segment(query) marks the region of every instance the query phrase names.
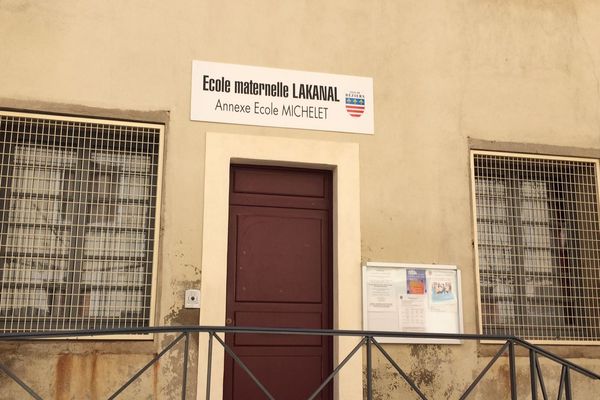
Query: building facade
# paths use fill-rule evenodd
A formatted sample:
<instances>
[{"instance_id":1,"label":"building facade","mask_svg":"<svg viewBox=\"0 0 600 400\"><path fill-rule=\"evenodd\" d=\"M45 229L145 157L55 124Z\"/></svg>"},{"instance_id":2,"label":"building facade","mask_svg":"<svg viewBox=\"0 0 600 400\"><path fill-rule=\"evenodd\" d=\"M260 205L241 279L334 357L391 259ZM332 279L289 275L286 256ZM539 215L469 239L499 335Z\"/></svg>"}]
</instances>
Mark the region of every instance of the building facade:
<instances>
[{"instance_id":1,"label":"building facade","mask_svg":"<svg viewBox=\"0 0 600 400\"><path fill-rule=\"evenodd\" d=\"M254 275L238 274L240 287L228 284L228 252L239 238L239 255L257 236L283 247L315 229L280 226L277 231L244 225L250 207L269 208L261 217L280 218L275 210L292 209L286 218L318 222L318 244L307 234L296 242L318 246L315 257L329 268L318 278L323 292L297 291L298 302L311 305L285 312L321 315L320 322L310 327L362 329L361 266L369 261L457 265L462 275L462 304L465 333L516 334L594 371L600 371L600 46L600 4L591 0L364 2L353 1L155 2L39 2L8 0L0 2L0 66L1 202L0 329L2 333L116 327L228 324L229 301L275 303L277 286L313 255L297 249L279 254L288 270L251 296ZM191 120L193 60L373 78L373 134ZM163 334L90 339L0 342L0 361L47 399L105 399L175 337ZM429 397L457 398L492 357L498 346L469 340L459 345L386 344L387 349ZM177 346L121 395L133 399L180 397L182 346ZM207 338L194 336L189 349L188 398L205 398ZM374 359L374 399L398 399L410 391L382 356ZM360 354L346 366L328 395L343 400L363 398L364 366ZM503 358L472 395L486 400L507 392L508 361ZM231 397L223 351L215 347L211 386L212 398ZM325 366L338 363L357 342L339 337L323 350ZM26 398L24 390L0 373L0 399ZM529 396L528 357L518 354L519 395ZM592 399L600 384L574 376L576 396ZM200 289L200 309L184 308L186 289ZM550 391L556 391L561 370L547 365ZM303 287L304 272L296 274L288 287Z\"/></svg>"}]
</instances>

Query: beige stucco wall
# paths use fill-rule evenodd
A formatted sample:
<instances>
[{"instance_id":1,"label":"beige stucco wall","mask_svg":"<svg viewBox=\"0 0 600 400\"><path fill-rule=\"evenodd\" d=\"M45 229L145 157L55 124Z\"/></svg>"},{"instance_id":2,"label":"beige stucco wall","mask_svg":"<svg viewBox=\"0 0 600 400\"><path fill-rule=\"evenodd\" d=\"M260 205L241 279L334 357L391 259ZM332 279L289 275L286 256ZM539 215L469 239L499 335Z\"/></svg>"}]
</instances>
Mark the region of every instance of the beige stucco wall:
<instances>
[{"instance_id":1,"label":"beige stucco wall","mask_svg":"<svg viewBox=\"0 0 600 400\"><path fill-rule=\"evenodd\" d=\"M362 260L458 264L463 273L465 332L476 332L477 320L469 183L468 146L494 141L526 144L529 151L553 151L600 157L600 3L592 0L428 0L411 2L339 0L331 1L147 1L54 1L0 0L0 106L167 122L157 324L197 324L198 311L181 309L184 289L199 286L201 278L204 203L204 154L206 132L358 143L360 150L360 196ZM192 59L373 77L375 94L375 136L190 122L189 117L191 69ZM46 397L60 399L101 398L123 381L125 371L141 367L169 338L131 344L121 342L0 344L0 362L6 362ZM488 359L489 351L473 343L449 347L390 346L390 350L435 398L456 397ZM177 349L124 398L178 398L181 349ZM376 361L376 399L400 398L406 386L394 384L389 368ZM559 350L595 371L600 371L600 350L595 348ZM489 399L507 386L501 366L484 382L476 397ZM22 391L0 376L0 399L21 398ZM577 381L583 398L593 398L600 386ZM66 376L75 383L65 384L61 368L71 365ZM190 394L195 394L195 373L190 373ZM520 382L523 394L528 384L525 376ZM397 385L397 395L389 393Z\"/></svg>"}]
</instances>

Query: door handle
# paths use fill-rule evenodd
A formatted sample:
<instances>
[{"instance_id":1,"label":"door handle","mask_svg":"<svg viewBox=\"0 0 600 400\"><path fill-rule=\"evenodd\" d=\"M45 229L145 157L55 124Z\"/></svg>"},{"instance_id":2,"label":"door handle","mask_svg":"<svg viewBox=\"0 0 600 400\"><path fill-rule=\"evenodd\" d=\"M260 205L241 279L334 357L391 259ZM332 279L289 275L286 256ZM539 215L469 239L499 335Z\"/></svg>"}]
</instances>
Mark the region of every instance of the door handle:
<instances>
[{"instance_id":1,"label":"door handle","mask_svg":"<svg viewBox=\"0 0 600 400\"><path fill-rule=\"evenodd\" d=\"M233 324L233 319L231 318L226 318L225 325L227 325L228 326Z\"/></svg>"}]
</instances>

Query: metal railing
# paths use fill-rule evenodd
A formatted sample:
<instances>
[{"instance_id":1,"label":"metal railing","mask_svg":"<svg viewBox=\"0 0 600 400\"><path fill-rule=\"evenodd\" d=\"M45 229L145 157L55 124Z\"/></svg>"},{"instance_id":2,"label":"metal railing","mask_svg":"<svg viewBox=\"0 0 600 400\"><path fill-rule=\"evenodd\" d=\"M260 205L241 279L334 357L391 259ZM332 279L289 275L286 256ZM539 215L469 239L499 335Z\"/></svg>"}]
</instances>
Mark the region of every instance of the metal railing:
<instances>
[{"instance_id":1,"label":"metal railing","mask_svg":"<svg viewBox=\"0 0 600 400\"><path fill-rule=\"evenodd\" d=\"M429 400L424 393L383 347L377 338L478 340L485 340L503 342L493 357L458 398L462 400L468 397L499 358L508 352L510 395L511 400L517 400L516 347L526 349L529 360L529 376L532 400L537 400L540 390L543 400L550 399L539 362L540 356L561 366L561 373L556 399L573 399L573 389L571 373L575 372L591 380L600 380L600 375L556 355L540 347L514 336L466 334L420 333L351 330L284 329L274 328L254 328L207 326L173 326L161 327L62 331L0 334L0 341L18 341L34 339L71 338L133 334L177 334L175 338L107 398L113 400L121 394L147 370L155 364L167 353L183 340L183 352L181 398L186 399L190 335L195 334L207 334L207 379L205 391L206 400L210 399L211 378L214 340L220 344L224 350L251 379L268 399L275 400L273 396L255 375L218 334L313 335L319 336L358 337L358 343L331 372L329 376L314 391L306 400L315 399L357 352L364 346L366 350L366 400L373 400L373 348L377 349L393 367L399 375L410 387L421 400ZM15 382L34 399L44 400L39 394L5 365L0 362L0 370Z\"/></svg>"}]
</instances>

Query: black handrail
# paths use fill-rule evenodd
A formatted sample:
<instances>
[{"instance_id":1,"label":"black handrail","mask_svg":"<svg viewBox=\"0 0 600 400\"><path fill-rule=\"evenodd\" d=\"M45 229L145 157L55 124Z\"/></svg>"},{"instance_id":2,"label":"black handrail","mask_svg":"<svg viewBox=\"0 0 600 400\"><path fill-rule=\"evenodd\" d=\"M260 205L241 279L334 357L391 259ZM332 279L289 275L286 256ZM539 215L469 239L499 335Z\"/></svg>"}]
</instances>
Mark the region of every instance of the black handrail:
<instances>
[{"instance_id":1,"label":"black handrail","mask_svg":"<svg viewBox=\"0 0 600 400\"><path fill-rule=\"evenodd\" d=\"M18 341L38 339L108 336L136 334L178 334L176 338L167 345L151 360L112 394L108 399L115 399L132 383L165 354L183 340L184 344L184 351L181 399L186 399L188 359L190 334L208 333L208 351L206 399L210 399L210 384L214 338L234 360L249 376L263 393L270 399L274 398L244 363L218 335L222 333L280 335L303 335L359 337L360 341L313 393L308 399L314 399L329 383L362 346L366 346L367 364L366 378L367 399L371 400L373 392L372 361L372 345L381 353L422 400L427 400L426 396L377 340L377 338L480 340L503 342L499 350L458 399L465 400L497 360L508 351L511 400L517 400L515 349L515 345L528 350L529 356L531 399L538 399L538 382L544 400L549 399L538 357L542 356L562 366L557 399L561 399L564 392L566 399L572 399L571 370L593 380L600 380L600 375L518 337L509 335L458 334L444 333L400 332L352 330L339 330L239 327L205 326L158 326L139 328L124 328L38 332L0 333L0 341ZM41 396L2 363L0 363L0 370L20 386L33 398L42 400Z\"/></svg>"}]
</instances>

